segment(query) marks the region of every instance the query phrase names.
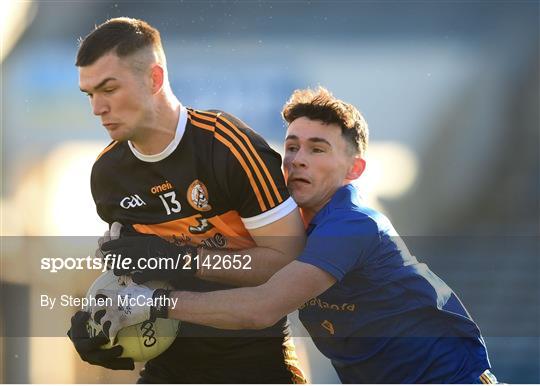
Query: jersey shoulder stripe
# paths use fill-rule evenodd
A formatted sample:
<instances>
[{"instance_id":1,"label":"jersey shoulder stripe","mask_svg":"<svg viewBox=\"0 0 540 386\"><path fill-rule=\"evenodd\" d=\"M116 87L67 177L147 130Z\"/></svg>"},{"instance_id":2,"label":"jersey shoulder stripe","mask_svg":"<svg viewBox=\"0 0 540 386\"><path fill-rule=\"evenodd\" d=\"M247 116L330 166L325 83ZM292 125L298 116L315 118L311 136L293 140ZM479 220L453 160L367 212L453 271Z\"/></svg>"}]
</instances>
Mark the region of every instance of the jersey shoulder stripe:
<instances>
[{"instance_id":1,"label":"jersey shoulder stripe","mask_svg":"<svg viewBox=\"0 0 540 386\"><path fill-rule=\"evenodd\" d=\"M274 199L272 196L267 183L263 176L263 172L255 160L252 154L235 131L227 125L223 124L222 117L218 116L216 124L217 132L220 134L231 140L236 148L242 156L246 158L256 176L256 181L263 191L265 200L268 205L268 210L276 206Z\"/></svg>"},{"instance_id":2,"label":"jersey shoulder stripe","mask_svg":"<svg viewBox=\"0 0 540 386\"><path fill-rule=\"evenodd\" d=\"M283 201L283 200L266 166L257 152L254 147L251 139L234 124L224 116L225 114L218 112L215 117L216 132L229 140L237 149L240 154L246 159L247 163L258 178L254 179L263 191L263 197L268 205L268 209L272 208ZM208 115L213 112L207 112Z\"/></svg>"},{"instance_id":3,"label":"jersey shoulder stripe","mask_svg":"<svg viewBox=\"0 0 540 386\"><path fill-rule=\"evenodd\" d=\"M212 119L207 117L201 116L194 112L188 111L188 119L194 127L197 127L202 129L211 131L214 133L214 137L228 148L238 161L246 174L253 191L257 199L260 209L264 212L268 209L259 189L258 185L253 177L253 173L243 157L229 140L216 131L215 122L215 117L212 122Z\"/></svg>"},{"instance_id":4,"label":"jersey shoulder stripe","mask_svg":"<svg viewBox=\"0 0 540 386\"><path fill-rule=\"evenodd\" d=\"M218 126L222 121L224 124L224 126L228 127L238 136L244 140L248 148L253 155L259 166L266 180L270 185L272 189L272 192L278 204L284 200L278 190L274 180L268 169L258 153L254 147L252 142L250 138L235 125L222 114L218 115ZM270 199L272 199L269 192ZM276 205L272 205L273 208Z\"/></svg>"},{"instance_id":5,"label":"jersey shoulder stripe","mask_svg":"<svg viewBox=\"0 0 540 386\"><path fill-rule=\"evenodd\" d=\"M214 132L214 137L228 148L238 161L244 170L248 178L253 191L263 212L271 209L281 203L283 199L278 190L266 166L255 149L249 137L220 113L194 110L188 109L188 118L192 124L196 127Z\"/></svg>"},{"instance_id":6,"label":"jersey shoulder stripe","mask_svg":"<svg viewBox=\"0 0 540 386\"><path fill-rule=\"evenodd\" d=\"M120 142L116 141L113 141L104 149L102 151L97 157L95 161L98 161L103 155L109 151Z\"/></svg>"},{"instance_id":7,"label":"jersey shoulder stripe","mask_svg":"<svg viewBox=\"0 0 540 386\"><path fill-rule=\"evenodd\" d=\"M188 119L192 124L196 124L197 127L214 132L215 132L215 127L216 119L215 115L213 116L208 116L207 114L203 114L202 112L197 110L187 109L188 113Z\"/></svg>"}]
</instances>

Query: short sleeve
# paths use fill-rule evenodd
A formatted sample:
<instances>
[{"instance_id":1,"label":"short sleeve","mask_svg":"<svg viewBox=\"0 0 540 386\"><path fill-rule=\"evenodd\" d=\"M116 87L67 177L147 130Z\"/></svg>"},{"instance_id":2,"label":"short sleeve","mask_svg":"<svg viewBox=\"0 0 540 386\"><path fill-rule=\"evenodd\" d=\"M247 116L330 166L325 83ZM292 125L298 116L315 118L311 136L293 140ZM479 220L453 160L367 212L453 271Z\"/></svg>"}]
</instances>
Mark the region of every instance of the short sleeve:
<instances>
[{"instance_id":1,"label":"short sleeve","mask_svg":"<svg viewBox=\"0 0 540 386\"><path fill-rule=\"evenodd\" d=\"M379 237L376 226L369 218L343 218L346 216L339 216L339 213L335 213L332 217L317 225L308 237L305 249L296 260L313 265L327 272L333 276L339 281L352 269L359 268L372 251L374 250L379 240Z\"/></svg>"},{"instance_id":2,"label":"short sleeve","mask_svg":"<svg viewBox=\"0 0 540 386\"><path fill-rule=\"evenodd\" d=\"M220 185L227 187L228 198L233 208L238 211L247 229L251 229L263 226L282 218L296 208L296 204L289 196L281 169L281 156L269 146L265 140L240 120L226 113L219 113L216 122L216 139L228 149L227 155L224 159L225 165L215 165L224 172L219 176L222 180Z\"/></svg>"},{"instance_id":3,"label":"short sleeve","mask_svg":"<svg viewBox=\"0 0 540 386\"><path fill-rule=\"evenodd\" d=\"M113 172L114 168L110 166L116 163L118 156L117 154L119 141L111 141L101 152L97 157L94 163L91 171L90 184L91 192L96 208L97 213L102 220L110 224L114 221L110 205L108 205L109 200L107 198L108 194L106 190L116 178ZM113 158L111 159L111 154Z\"/></svg>"}]
</instances>

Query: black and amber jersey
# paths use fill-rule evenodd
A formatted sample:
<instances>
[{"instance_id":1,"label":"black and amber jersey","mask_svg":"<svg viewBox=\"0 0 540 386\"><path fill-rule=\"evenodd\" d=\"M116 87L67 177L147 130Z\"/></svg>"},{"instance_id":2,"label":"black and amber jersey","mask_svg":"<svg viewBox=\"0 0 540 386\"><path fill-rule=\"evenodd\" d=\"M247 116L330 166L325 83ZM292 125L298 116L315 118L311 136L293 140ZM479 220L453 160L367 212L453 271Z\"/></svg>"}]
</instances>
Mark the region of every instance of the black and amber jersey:
<instances>
[{"instance_id":1,"label":"black and amber jersey","mask_svg":"<svg viewBox=\"0 0 540 386\"><path fill-rule=\"evenodd\" d=\"M91 182L92 194L100 217L109 224L116 221L132 225L137 232L158 235L172 242L206 246L210 249L243 249L256 246L248 231L269 224L289 214L297 206L287 192L281 169L281 157L256 133L237 118L221 111L201 111L182 107L174 140L160 154L148 156L137 151L130 142L112 142L98 157L92 169ZM248 374L251 367L254 378L250 383L261 382L260 361L273 362L264 359L269 350L268 339L281 348L288 330L285 318L270 329L274 338L264 338L269 331L253 332L226 331L183 323L180 336L198 338L178 339L167 353L153 360L147 368L169 369L183 361L214 366L212 358L223 363L227 356L247 363L242 371ZM216 290L230 287L193 278L183 283L182 288L198 291ZM223 378L218 377L207 382L214 383L230 381L231 377ZM187 379L169 376L168 382L179 383ZM283 360L276 365L283 369ZM276 341L276 331L281 338ZM268 370L275 373L271 365Z\"/></svg>"},{"instance_id":2,"label":"black and amber jersey","mask_svg":"<svg viewBox=\"0 0 540 386\"><path fill-rule=\"evenodd\" d=\"M235 117L219 111L200 111L182 108L175 138L162 153L150 156L141 154L128 142L113 142L102 152L93 166L91 181L92 192L99 216L109 224L115 221L132 225L138 232L155 234L168 238L173 237L192 244L205 244L209 247L239 249L255 245L246 229L258 228L273 222L291 212L297 206L288 193L282 176L280 155L269 147L265 140Z\"/></svg>"}]
</instances>

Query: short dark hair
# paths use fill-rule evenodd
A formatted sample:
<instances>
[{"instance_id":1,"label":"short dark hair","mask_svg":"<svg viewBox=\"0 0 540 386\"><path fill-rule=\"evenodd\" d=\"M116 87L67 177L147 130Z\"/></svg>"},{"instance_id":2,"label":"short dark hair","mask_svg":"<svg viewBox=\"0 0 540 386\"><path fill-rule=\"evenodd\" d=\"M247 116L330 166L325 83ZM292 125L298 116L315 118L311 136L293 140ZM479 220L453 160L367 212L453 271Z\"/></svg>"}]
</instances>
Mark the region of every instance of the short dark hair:
<instances>
[{"instance_id":1,"label":"short dark hair","mask_svg":"<svg viewBox=\"0 0 540 386\"><path fill-rule=\"evenodd\" d=\"M159 31L146 22L142 20L124 17L110 19L98 26L83 39L79 39L80 46L77 55L76 66L81 67L91 65L104 55L114 50L119 57L125 57L147 47L152 47L157 50L160 56L164 59L163 50Z\"/></svg>"},{"instance_id":2,"label":"short dark hair","mask_svg":"<svg viewBox=\"0 0 540 386\"><path fill-rule=\"evenodd\" d=\"M320 87L315 90L309 89L295 90L284 106L282 112L283 119L289 124L298 118L303 117L313 120L321 121L327 124L338 124L341 128L342 134L346 141L350 144L354 154L363 155L367 148L369 132L367 122L359 111L352 105L334 97L327 89Z\"/></svg>"}]
</instances>

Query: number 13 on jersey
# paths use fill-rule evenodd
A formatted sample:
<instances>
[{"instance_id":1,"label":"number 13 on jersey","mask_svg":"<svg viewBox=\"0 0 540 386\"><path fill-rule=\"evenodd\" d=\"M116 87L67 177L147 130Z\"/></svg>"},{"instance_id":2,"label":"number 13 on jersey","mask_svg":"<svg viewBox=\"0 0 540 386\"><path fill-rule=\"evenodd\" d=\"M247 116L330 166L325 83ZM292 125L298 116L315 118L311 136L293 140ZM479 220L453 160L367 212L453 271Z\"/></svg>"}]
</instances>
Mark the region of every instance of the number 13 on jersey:
<instances>
[{"instance_id":1,"label":"number 13 on jersey","mask_svg":"<svg viewBox=\"0 0 540 386\"><path fill-rule=\"evenodd\" d=\"M175 191L171 191L160 195L159 196L166 210L168 216L172 213L179 213L181 210L181 206L180 202L176 199L176 193Z\"/></svg>"}]
</instances>

